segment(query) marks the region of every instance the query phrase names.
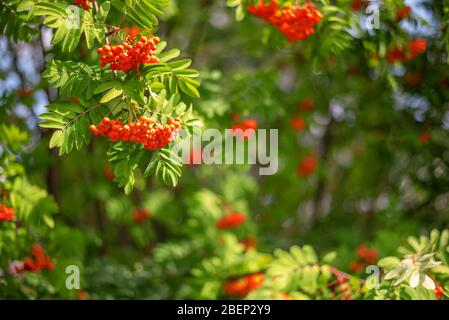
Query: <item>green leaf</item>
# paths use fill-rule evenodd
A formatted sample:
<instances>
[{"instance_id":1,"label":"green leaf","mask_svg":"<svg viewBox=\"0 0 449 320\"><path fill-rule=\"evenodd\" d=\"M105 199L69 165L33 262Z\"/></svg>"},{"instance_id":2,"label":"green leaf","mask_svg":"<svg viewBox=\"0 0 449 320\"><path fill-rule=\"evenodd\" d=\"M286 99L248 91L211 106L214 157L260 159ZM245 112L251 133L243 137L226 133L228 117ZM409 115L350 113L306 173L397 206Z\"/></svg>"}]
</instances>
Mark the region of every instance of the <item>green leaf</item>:
<instances>
[{"instance_id":1,"label":"green leaf","mask_svg":"<svg viewBox=\"0 0 449 320\"><path fill-rule=\"evenodd\" d=\"M51 121L49 121L45 120L47 121L42 121L39 125L41 126L39 127L46 128L63 129L65 125L59 122Z\"/></svg>"},{"instance_id":2,"label":"green leaf","mask_svg":"<svg viewBox=\"0 0 449 320\"><path fill-rule=\"evenodd\" d=\"M56 102L50 104L46 106L47 109L60 115L64 116L68 118L73 118L74 114L76 113L80 113L84 111L84 109L81 105L73 103L67 102L60 103Z\"/></svg>"},{"instance_id":3,"label":"green leaf","mask_svg":"<svg viewBox=\"0 0 449 320\"><path fill-rule=\"evenodd\" d=\"M144 176L147 177L155 173L156 172L156 168L158 161L158 151L154 151L154 152L149 163L148 164L144 172Z\"/></svg>"},{"instance_id":4,"label":"green leaf","mask_svg":"<svg viewBox=\"0 0 449 320\"><path fill-rule=\"evenodd\" d=\"M150 87L152 91L156 92L156 93L164 89L165 89L165 87L163 83L159 82L154 82L152 83L151 83Z\"/></svg>"},{"instance_id":5,"label":"green leaf","mask_svg":"<svg viewBox=\"0 0 449 320\"><path fill-rule=\"evenodd\" d=\"M62 124L65 124L69 119L66 118L62 115L57 113L51 112L47 113L44 113L39 116L41 119L51 121L49 122L54 122Z\"/></svg>"},{"instance_id":6,"label":"green leaf","mask_svg":"<svg viewBox=\"0 0 449 320\"><path fill-rule=\"evenodd\" d=\"M159 59L161 63L166 62L173 59L177 58L180 54L180 50L178 49L172 49L159 55Z\"/></svg>"},{"instance_id":7,"label":"green leaf","mask_svg":"<svg viewBox=\"0 0 449 320\"><path fill-rule=\"evenodd\" d=\"M322 258L322 262L328 264L332 263L335 259L337 255L336 251L332 251L328 253Z\"/></svg>"},{"instance_id":8,"label":"green leaf","mask_svg":"<svg viewBox=\"0 0 449 320\"><path fill-rule=\"evenodd\" d=\"M175 71L179 70L183 70L187 68L191 65L192 61L189 59L185 59L183 60L179 60L172 62L171 61L168 65Z\"/></svg>"},{"instance_id":9,"label":"green leaf","mask_svg":"<svg viewBox=\"0 0 449 320\"><path fill-rule=\"evenodd\" d=\"M192 97L196 97L196 98L200 97L200 93L192 83L186 80L189 78L180 77L178 83L181 90L188 95Z\"/></svg>"},{"instance_id":10,"label":"green leaf","mask_svg":"<svg viewBox=\"0 0 449 320\"><path fill-rule=\"evenodd\" d=\"M131 80L133 81L127 81L124 85L123 89L124 91L124 95L130 98L136 102L140 105L141 105L145 104L145 100L144 102L142 91L143 92L145 88L143 81Z\"/></svg>"},{"instance_id":11,"label":"green leaf","mask_svg":"<svg viewBox=\"0 0 449 320\"><path fill-rule=\"evenodd\" d=\"M109 1L104 1L100 6L99 10L97 14L97 17L99 20L104 22L106 19L109 13L111 5Z\"/></svg>"},{"instance_id":12,"label":"green leaf","mask_svg":"<svg viewBox=\"0 0 449 320\"><path fill-rule=\"evenodd\" d=\"M91 12L89 11L85 11L83 15L83 21L82 29L83 29L86 41L87 48L90 49L94 46L95 39L97 34L102 32L100 31L105 29L101 25L100 28L97 27Z\"/></svg>"},{"instance_id":13,"label":"green leaf","mask_svg":"<svg viewBox=\"0 0 449 320\"><path fill-rule=\"evenodd\" d=\"M42 217L45 224L51 229L53 229L55 226L55 222L53 218L51 216L47 215L43 215Z\"/></svg>"},{"instance_id":14,"label":"green leaf","mask_svg":"<svg viewBox=\"0 0 449 320\"><path fill-rule=\"evenodd\" d=\"M57 29L52 40L52 44L58 44L62 46L62 50L66 52L72 52L77 46L80 40L83 30L84 20L89 14L82 10L77 10L77 13L66 10L68 5L62 3L38 2L32 6L30 14L37 16L46 16L44 23L51 28Z\"/></svg>"},{"instance_id":15,"label":"green leaf","mask_svg":"<svg viewBox=\"0 0 449 320\"><path fill-rule=\"evenodd\" d=\"M52 87L60 89L60 93L69 97L82 97L88 100L92 98L94 89L99 84L102 79L102 72L100 68L96 66L90 66L81 62L65 61L52 60L46 64L46 68L42 76L50 83Z\"/></svg>"},{"instance_id":16,"label":"green leaf","mask_svg":"<svg viewBox=\"0 0 449 320\"><path fill-rule=\"evenodd\" d=\"M116 80L112 80L114 81L110 81L102 83L96 87L93 93L96 94L98 94L112 88L119 88L121 87L121 83L118 81Z\"/></svg>"},{"instance_id":17,"label":"green leaf","mask_svg":"<svg viewBox=\"0 0 449 320\"><path fill-rule=\"evenodd\" d=\"M180 70L176 71L176 73L177 76L181 76L185 77L194 78L199 76L199 72L195 70Z\"/></svg>"},{"instance_id":18,"label":"green leaf","mask_svg":"<svg viewBox=\"0 0 449 320\"><path fill-rule=\"evenodd\" d=\"M163 8L169 5L169 0L139 0L141 1L134 0L129 1L115 0L109 0L113 7L121 13L127 16L129 20L130 20L140 27L145 29L154 30L154 27L158 24L157 17L163 14Z\"/></svg>"},{"instance_id":19,"label":"green leaf","mask_svg":"<svg viewBox=\"0 0 449 320\"><path fill-rule=\"evenodd\" d=\"M86 144L90 142L91 134L88 128L90 124L90 118L95 116L95 118L101 118L102 116L101 110L98 109L99 105L91 107L90 109L83 109L80 105L67 102L57 102L47 106L47 108L50 112L43 113L40 117L45 120L40 123L40 127L59 129L53 133L49 143L49 148L60 147L60 155L69 153L75 148L79 150Z\"/></svg>"},{"instance_id":20,"label":"green leaf","mask_svg":"<svg viewBox=\"0 0 449 320\"><path fill-rule=\"evenodd\" d=\"M182 173L181 166L182 168L182 161L177 155L173 153L170 149L164 148L154 152L144 172L145 177L155 174L162 182L168 185L177 186L178 180Z\"/></svg>"}]
</instances>

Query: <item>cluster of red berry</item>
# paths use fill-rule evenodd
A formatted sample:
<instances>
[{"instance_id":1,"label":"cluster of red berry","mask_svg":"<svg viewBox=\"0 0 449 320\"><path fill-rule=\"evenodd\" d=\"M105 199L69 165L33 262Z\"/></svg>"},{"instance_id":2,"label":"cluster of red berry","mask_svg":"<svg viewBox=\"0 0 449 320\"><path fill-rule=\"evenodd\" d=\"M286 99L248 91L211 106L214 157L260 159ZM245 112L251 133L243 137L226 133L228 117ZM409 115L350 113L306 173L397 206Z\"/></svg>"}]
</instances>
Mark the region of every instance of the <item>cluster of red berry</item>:
<instances>
[{"instance_id":1,"label":"cluster of red berry","mask_svg":"<svg viewBox=\"0 0 449 320\"><path fill-rule=\"evenodd\" d=\"M318 161L316 156L312 155L309 155L302 159L299 164L297 168L297 174L300 176L305 177L309 176L313 174L317 166Z\"/></svg>"},{"instance_id":2,"label":"cluster of red berry","mask_svg":"<svg viewBox=\"0 0 449 320\"><path fill-rule=\"evenodd\" d=\"M107 44L97 50L98 54L100 54L100 65L103 67L110 63L110 70L120 70L126 72L130 71L132 68L138 70L138 66L141 64L155 64L159 63L159 59L156 56L156 46L159 41L158 37L150 37L141 36L139 41L134 41L134 37L128 36L124 42L119 45L111 46Z\"/></svg>"},{"instance_id":3,"label":"cluster of red berry","mask_svg":"<svg viewBox=\"0 0 449 320\"><path fill-rule=\"evenodd\" d=\"M408 17L410 14L412 10L411 9L409 6L405 6L401 8L396 12L396 20L399 21L400 21Z\"/></svg>"},{"instance_id":4,"label":"cluster of red berry","mask_svg":"<svg viewBox=\"0 0 449 320\"><path fill-rule=\"evenodd\" d=\"M93 0L75 0L74 4L79 6L81 7L85 10L90 10L90 7L89 2L93 2Z\"/></svg>"},{"instance_id":5,"label":"cluster of red berry","mask_svg":"<svg viewBox=\"0 0 449 320\"><path fill-rule=\"evenodd\" d=\"M50 258L45 254L45 250L43 248L40 244L34 244L31 249L29 257L25 258L23 262L15 264L13 272L16 273L21 273L26 271L35 272L39 272L43 270L54 270L54 265Z\"/></svg>"},{"instance_id":6,"label":"cluster of red berry","mask_svg":"<svg viewBox=\"0 0 449 320\"><path fill-rule=\"evenodd\" d=\"M293 42L307 38L315 32L314 27L322 18L323 16L319 10L309 2L302 6L297 5L293 6L287 5L281 9L275 1L271 0L267 5L264 0L260 0L259 5L252 5L248 6L248 11L254 15L266 21L282 32L287 37L288 41Z\"/></svg>"},{"instance_id":7,"label":"cluster of red berry","mask_svg":"<svg viewBox=\"0 0 449 320\"><path fill-rule=\"evenodd\" d=\"M129 122L124 125L121 120L116 121L105 117L97 126L93 125L89 127L90 131L95 135L109 136L112 142L122 141L143 144L145 148L151 151L158 148L162 148L172 141L173 137L181 127L181 122L179 118L171 118L168 120L168 124L162 124L154 119L143 116L139 116L139 122Z\"/></svg>"},{"instance_id":8,"label":"cluster of red berry","mask_svg":"<svg viewBox=\"0 0 449 320\"><path fill-rule=\"evenodd\" d=\"M369 249L364 245L363 244L359 246L356 253L357 258L361 259L362 260L367 264L375 264L377 260L377 250L375 249Z\"/></svg>"},{"instance_id":9,"label":"cluster of red berry","mask_svg":"<svg viewBox=\"0 0 449 320\"><path fill-rule=\"evenodd\" d=\"M54 270L54 265L50 258L45 253L43 247L39 244L34 244L30 251L30 257L27 257L24 261L24 267L25 271L30 271L39 272L44 269L49 270Z\"/></svg>"},{"instance_id":10,"label":"cluster of red berry","mask_svg":"<svg viewBox=\"0 0 449 320\"><path fill-rule=\"evenodd\" d=\"M363 244L359 246L357 250L356 255L358 261L352 262L349 266L350 271L352 272L356 272L363 269L364 267L368 265L375 264L377 261L377 251L374 249L369 249L364 245Z\"/></svg>"},{"instance_id":11,"label":"cluster of red berry","mask_svg":"<svg viewBox=\"0 0 449 320\"><path fill-rule=\"evenodd\" d=\"M415 60L416 58L427 50L427 40L420 38L417 39L411 40L408 43L406 48L398 47L393 48L388 51L386 57L388 62L391 63Z\"/></svg>"},{"instance_id":12,"label":"cluster of red berry","mask_svg":"<svg viewBox=\"0 0 449 320\"><path fill-rule=\"evenodd\" d=\"M254 134L258 127L258 122L254 119L249 118L235 124L231 127L232 134L244 140L247 140Z\"/></svg>"},{"instance_id":13,"label":"cluster of red berry","mask_svg":"<svg viewBox=\"0 0 449 320\"><path fill-rule=\"evenodd\" d=\"M227 295L244 297L250 292L256 289L262 285L264 281L264 273L256 273L237 279L232 279L225 282L224 286L224 290Z\"/></svg>"},{"instance_id":14,"label":"cluster of red berry","mask_svg":"<svg viewBox=\"0 0 449 320\"><path fill-rule=\"evenodd\" d=\"M15 214L15 210L13 208L9 208L4 204L3 203L0 207L0 222L7 221L12 221L12 218L13 220Z\"/></svg>"},{"instance_id":15,"label":"cluster of red berry","mask_svg":"<svg viewBox=\"0 0 449 320\"><path fill-rule=\"evenodd\" d=\"M144 208L139 210L134 210L132 214L133 215L133 219L137 224L141 224L145 221L150 219L151 218L151 214L150 213L147 209Z\"/></svg>"},{"instance_id":16,"label":"cluster of red berry","mask_svg":"<svg viewBox=\"0 0 449 320\"><path fill-rule=\"evenodd\" d=\"M245 215L241 213L237 212L230 212L223 217L217 221L216 226L217 228L222 230L225 229L233 229L244 223L247 219Z\"/></svg>"}]
</instances>

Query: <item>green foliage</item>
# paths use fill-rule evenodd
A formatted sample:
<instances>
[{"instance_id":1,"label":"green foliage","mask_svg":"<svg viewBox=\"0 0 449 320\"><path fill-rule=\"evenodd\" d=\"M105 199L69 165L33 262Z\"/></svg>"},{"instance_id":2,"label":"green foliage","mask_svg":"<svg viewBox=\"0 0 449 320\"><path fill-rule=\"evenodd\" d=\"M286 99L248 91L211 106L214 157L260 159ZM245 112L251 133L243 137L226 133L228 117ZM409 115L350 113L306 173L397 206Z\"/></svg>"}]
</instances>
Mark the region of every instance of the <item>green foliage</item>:
<instances>
[{"instance_id":1,"label":"green foliage","mask_svg":"<svg viewBox=\"0 0 449 320\"><path fill-rule=\"evenodd\" d=\"M320 35L319 39L316 39L317 53L322 57L328 57L331 55L340 55L345 50L349 49L354 38L350 33L351 28L354 24L354 19L344 10L335 5L327 4L327 1L322 1L324 5L320 8L324 15L323 21L320 22L319 27L317 31Z\"/></svg>"},{"instance_id":2,"label":"green foliage","mask_svg":"<svg viewBox=\"0 0 449 320\"><path fill-rule=\"evenodd\" d=\"M30 182L26 175L22 164L16 161L16 154L22 153L24 149L24 143L28 143L28 137L27 133L12 125L1 125L1 148L7 147L11 153L0 153L1 164L0 169L2 180L0 186L0 191L2 195L0 202L14 209L15 214L12 221L0 221L0 264L3 266L7 265L14 259L20 259L24 249L36 240L36 236L42 236L48 234L55 226L54 214L58 212L58 207L52 196L43 188Z\"/></svg>"},{"instance_id":3,"label":"green foliage","mask_svg":"<svg viewBox=\"0 0 449 320\"><path fill-rule=\"evenodd\" d=\"M14 154L16 154L23 150L23 145L29 141L29 136L27 132L19 129L18 127L13 125L1 124L0 127L0 140L1 144L11 152Z\"/></svg>"},{"instance_id":4,"label":"green foliage","mask_svg":"<svg viewBox=\"0 0 449 320\"><path fill-rule=\"evenodd\" d=\"M77 7L68 7L66 3L57 3L42 1L36 3L32 0L26 0L21 4L25 8L29 8L31 16L45 16L44 24L49 27L55 29L54 35L52 39L52 45L60 45L63 52L73 52L77 47L83 34L86 44L89 49L93 47L96 39L101 43L105 36L105 23L110 7L109 1L104 2L99 9L98 13L94 17L91 11L83 10Z\"/></svg>"},{"instance_id":5,"label":"green foliage","mask_svg":"<svg viewBox=\"0 0 449 320\"><path fill-rule=\"evenodd\" d=\"M258 293L257 291L247 298L259 299L266 298L270 299L270 293L273 297L273 292L284 292L296 298L308 299L314 297L318 291L327 285L332 276L331 267L325 264L319 264L316 254L311 246L306 246L302 247L292 246L288 252L281 250L274 251L274 258L268 267L266 273L266 279L263 286Z\"/></svg>"},{"instance_id":6,"label":"green foliage","mask_svg":"<svg viewBox=\"0 0 449 320\"><path fill-rule=\"evenodd\" d=\"M180 103L178 92L182 92L191 97L199 97L198 89L199 83L193 79L199 76L199 72L187 68L192 64L190 59L169 62L180 55L180 51L176 49L163 52L167 42L161 42L157 47L160 64L144 66L137 76L133 72L128 76L103 70L97 66L90 66L83 62L52 60L47 63L43 76L53 88L58 88L60 96L75 97L80 100L80 104L57 101L47 106L48 112L41 114L41 127L55 129L49 143L50 148L59 147L59 155L69 154L73 150L79 150L85 145L90 143L91 135L88 129L90 124L97 124L106 113L104 109L116 116L128 111L128 121L130 112L139 113L143 110L152 113L156 112L162 121L166 121L169 115L174 114L185 122L185 130L191 130L192 107L186 108L185 104ZM82 34L86 41L88 50L93 47L95 39L103 42L108 28L105 23L110 7L108 1L103 2L95 14L91 11L81 10L69 11L66 4L42 2L31 6L31 0L21 6L30 9L30 15L46 16L45 24L56 29L52 42L53 45L61 43L63 51L70 52L77 48ZM145 166L142 170L144 177L154 173L164 183L175 186L181 174L181 161L164 150L148 155L142 147L118 144L112 145L109 154L119 185L125 188L125 192L129 195L135 182L134 171L140 163ZM162 14L161 9L167 5L169 1L126 1L124 5L112 0L112 5L131 19L141 27L151 30L157 23L156 15ZM79 28L71 24L79 22ZM115 104L109 109L109 104Z\"/></svg>"},{"instance_id":7,"label":"green foliage","mask_svg":"<svg viewBox=\"0 0 449 320\"><path fill-rule=\"evenodd\" d=\"M62 155L70 153L73 149L80 150L84 145L89 143L91 139L91 134L89 131L89 126L91 122L95 123L99 122L102 117L101 105L88 108L80 104L65 102L60 102L47 105L49 112L41 114L40 118L44 120L39 124L43 128L48 128L57 129L53 133L49 144L50 148L59 147L59 154Z\"/></svg>"},{"instance_id":8,"label":"green foliage","mask_svg":"<svg viewBox=\"0 0 449 320\"><path fill-rule=\"evenodd\" d=\"M437 230L433 230L428 237L423 236L419 238L413 237L408 237L408 247L399 247L398 251L403 255L402 259L394 257L385 257L379 261L379 266L388 271L383 279L393 282L393 286L404 289L396 292L399 298L406 294L411 299L429 299L429 291L436 290L435 277L447 281L449 274L449 269L447 265L447 256L449 252L449 230L443 230L441 233Z\"/></svg>"},{"instance_id":9,"label":"green foliage","mask_svg":"<svg viewBox=\"0 0 449 320\"><path fill-rule=\"evenodd\" d=\"M134 171L141 165L145 168L143 175L146 177L155 174L159 180L168 185L176 186L181 173L182 160L168 149L162 149L154 151L150 156L143 146L138 147L134 144L128 143L117 143L112 145L108 153L108 158L113 168L116 179L120 187L124 187L125 194L130 194L136 181Z\"/></svg>"},{"instance_id":10,"label":"green foliage","mask_svg":"<svg viewBox=\"0 0 449 320\"><path fill-rule=\"evenodd\" d=\"M188 69L192 62L190 59L185 59L169 62L169 61L179 57L180 51L175 48L165 52L163 50L166 46L166 42L161 42L158 46L159 59L161 63L144 67L141 73L145 76L152 91L156 93L164 89L170 94L175 94L179 92L179 89L186 94L192 97L199 97L200 95L197 89L199 83L192 78L196 78L200 75L196 70Z\"/></svg>"},{"instance_id":11,"label":"green foliage","mask_svg":"<svg viewBox=\"0 0 449 320\"><path fill-rule=\"evenodd\" d=\"M0 32L5 35L12 38L15 41L31 41L32 37L38 32L29 25L29 17L21 12L24 4L26 7L27 3L21 0L14 0L6 2L4 0L0 9L0 14L2 18L0 22Z\"/></svg>"}]
</instances>

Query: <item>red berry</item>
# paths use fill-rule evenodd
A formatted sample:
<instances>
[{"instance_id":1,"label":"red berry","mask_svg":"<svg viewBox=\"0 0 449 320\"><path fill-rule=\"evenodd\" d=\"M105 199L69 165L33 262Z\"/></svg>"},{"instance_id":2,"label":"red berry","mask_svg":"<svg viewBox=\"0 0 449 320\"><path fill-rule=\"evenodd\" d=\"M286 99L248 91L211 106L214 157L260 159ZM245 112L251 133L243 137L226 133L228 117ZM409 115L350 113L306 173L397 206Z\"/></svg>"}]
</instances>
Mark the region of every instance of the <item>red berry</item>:
<instances>
[{"instance_id":1,"label":"red berry","mask_svg":"<svg viewBox=\"0 0 449 320\"><path fill-rule=\"evenodd\" d=\"M353 11L359 11L363 9L367 6L368 2L367 0L353 0L350 6L350 9Z\"/></svg>"},{"instance_id":2,"label":"red berry","mask_svg":"<svg viewBox=\"0 0 449 320\"><path fill-rule=\"evenodd\" d=\"M408 44L408 51L409 49L408 56L407 55L408 60L412 60L416 58L419 55L425 52L427 48L427 41L424 39L420 38L418 39L410 40Z\"/></svg>"},{"instance_id":3,"label":"red berry","mask_svg":"<svg viewBox=\"0 0 449 320\"><path fill-rule=\"evenodd\" d=\"M0 207L0 222L7 221L12 221L15 215L15 211L13 208L9 208L4 204L3 203Z\"/></svg>"},{"instance_id":4,"label":"red berry","mask_svg":"<svg viewBox=\"0 0 449 320\"><path fill-rule=\"evenodd\" d=\"M420 134L419 139L420 143L423 144L428 144L430 141L430 134L428 132L424 132Z\"/></svg>"},{"instance_id":5,"label":"red berry","mask_svg":"<svg viewBox=\"0 0 449 320\"><path fill-rule=\"evenodd\" d=\"M254 236L252 236L250 235L242 241L241 242L241 243L244 247L246 250L251 249L256 249L257 247L257 238Z\"/></svg>"},{"instance_id":6,"label":"red berry","mask_svg":"<svg viewBox=\"0 0 449 320\"><path fill-rule=\"evenodd\" d=\"M244 214L237 212L231 212L222 218L216 223L216 227L219 229L232 229L237 227L242 224L246 221L246 217Z\"/></svg>"},{"instance_id":7,"label":"red berry","mask_svg":"<svg viewBox=\"0 0 449 320\"><path fill-rule=\"evenodd\" d=\"M363 244L359 246L356 254L358 258L362 260L367 264L372 264L376 263L377 259L377 250L375 249L369 249L364 245Z\"/></svg>"},{"instance_id":8,"label":"red berry","mask_svg":"<svg viewBox=\"0 0 449 320\"><path fill-rule=\"evenodd\" d=\"M137 224L141 224L145 221L150 219L151 217L151 215L149 211L145 209L141 209L139 210L135 210L133 213L133 219Z\"/></svg>"},{"instance_id":9,"label":"red berry","mask_svg":"<svg viewBox=\"0 0 449 320\"><path fill-rule=\"evenodd\" d=\"M300 132L304 131L306 125L304 119L299 116L295 116L291 121L291 125L294 130L298 132Z\"/></svg>"},{"instance_id":10,"label":"red berry","mask_svg":"<svg viewBox=\"0 0 449 320\"><path fill-rule=\"evenodd\" d=\"M255 273L236 279L227 280L224 285L224 290L227 295L244 297L250 292L258 288L263 284L265 276L263 273Z\"/></svg>"},{"instance_id":11,"label":"red berry","mask_svg":"<svg viewBox=\"0 0 449 320\"><path fill-rule=\"evenodd\" d=\"M410 40L407 45L406 49L399 47L395 47L389 50L386 57L388 62L391 63L406 61L410 61L416 59L420 55L426 51L427 47L427 41L421 38L417 38L419 39Z\"/></svg>"},{"instance_id":12,"label":"red berry","mask_svg":"<svg viewBox=\"0 0 449 320\"><path fill-rule=\"evenodd\" d=\"M249 139L254 133L257 129L258 128L258 124L256 120L254 119L248 118L238 123L234 124L231 128L232 133L242 139L245 140Z\"/></svg>"},{"instance_id":13,"label":"red berry","mask_svg":"<svg viewBox=\"0 0 449 320\"><path fill-rule=\"evenodd\" d=\"M387 53L386 57L388 62L391 63L400 62L405 60L405 54L403 49L399 47L395 47L395 48L390 49Z\"/></svg>"},{"instance_id":14,"label":"red berry","mask_svg":"<svg viewBox=\"0 0 449 320\"><path fill-rule=\"evenodd\" d=\"M305 157L300 163L297 169L297 171L298 175L303 176L310 176L315 171L317 164L317 159L314 155L310 155L310 156Z\"/></svg>"},{"instance_id":15,"label":"red berry","mask_svg":"<svg viewBox=\"0 0 449 320\"><path fill-rule=\"evenodd\" d=\"M357 272L363 269L364 265L362 263L356 262L351 262L349 266L349 270L352 272Z\"/></svg>"},{"instance_id":16,"label":"red berry","mask_svg":"<svg viewBox=\"0 0 449 320\"><path fill-rule=\"evenodd\" d=\"M444 294L445 291L443 287L438 284L437 283L436 288L434 292L435 292L436 299L439 300L441 299L441 295Z\"/></svg>"}]
</instances>

